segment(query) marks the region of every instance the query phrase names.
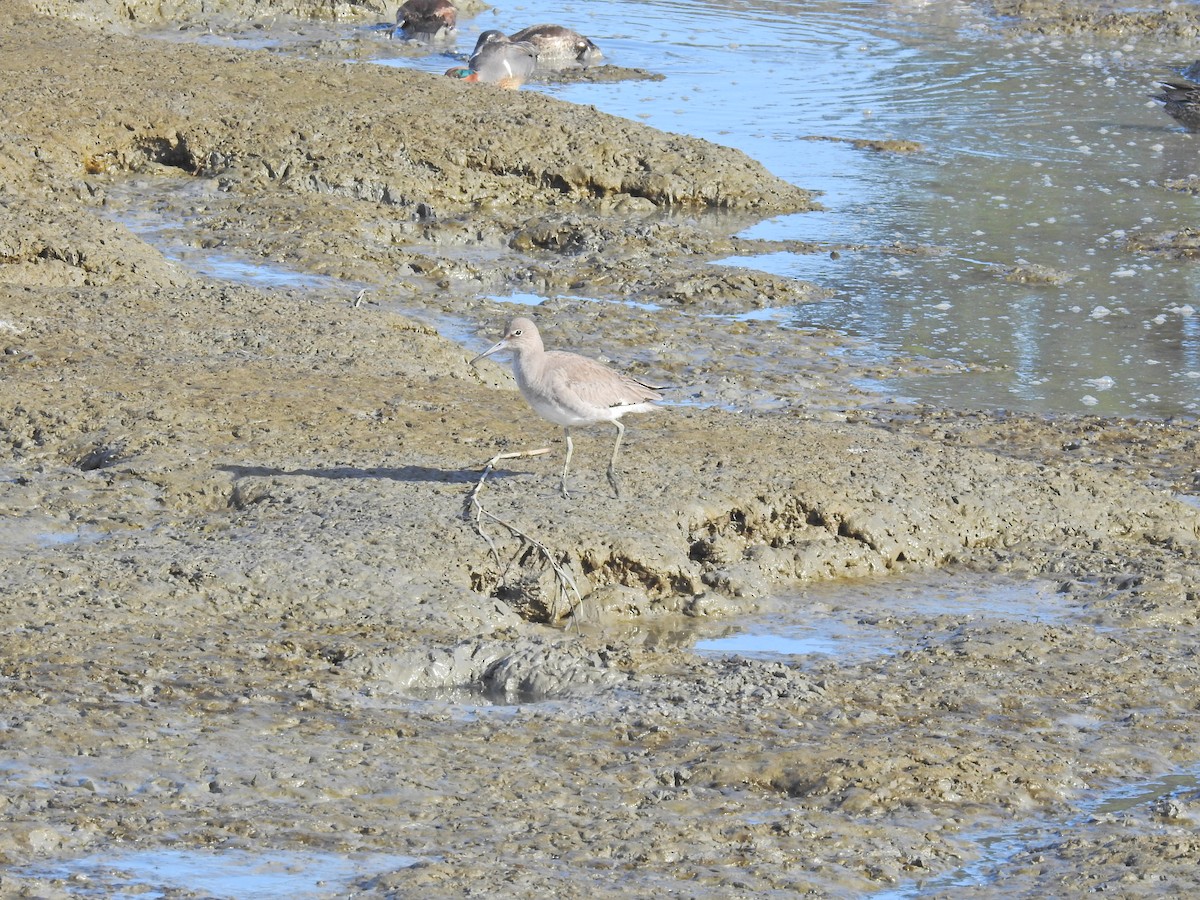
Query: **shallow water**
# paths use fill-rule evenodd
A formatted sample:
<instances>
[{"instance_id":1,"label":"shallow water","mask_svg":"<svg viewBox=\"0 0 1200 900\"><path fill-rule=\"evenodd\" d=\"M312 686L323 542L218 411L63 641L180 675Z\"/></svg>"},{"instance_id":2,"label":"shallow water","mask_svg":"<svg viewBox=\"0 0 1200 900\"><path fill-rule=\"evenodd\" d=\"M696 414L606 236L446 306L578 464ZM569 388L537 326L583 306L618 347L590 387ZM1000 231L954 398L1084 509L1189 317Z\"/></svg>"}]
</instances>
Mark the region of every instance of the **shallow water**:
<instances>
[{"instance_id":1,"label":"shallow water","mask_svg":"<svg viewBox=\"0 0 1200 900\"><path fill-rule=\"evenodd\" d=\"M196 272L214 278L247 284L262 288L315 288L343 286L348 290L359 290L363 285L349 283L344 284L333 278L301 272L276 263L220 251L211 247L197 246L194 229L190 223L178 221L167 200L176 200L182 193L201 198L213 189L192 179L168 179L159 177L152 179L135 178L115 180L106 185L106 210L112 219L159 250L167 259L180 263Z\"/></svg>"},{"instance_id":2,"label":"shallow water","mask_svg":"<svg viewBox=\"0 0 1200 900\"><path fill-rule=\"evenodd\" d=\"M951 891L956 888L997 886L1002 883L1005 870L1021 857L1056 843L1085 825L1110 817L1129 814L1145 816L1153 806L1181 795L1194 794L1200 782L1200 766L1192 766L1177 773L1147 780L1120 782L1101 790L1088 793L1069 817L1057 820L1049 817L1034 821L1024 821L1018 826L979 833L972 838L980 855L972 864L935 879L871 894L872 900L907 900L927 896L933 890Z\"/></svg>"},{"instance_id":3,"label":"shallow water","mask_svg":"<svg viewBox=\"0 0 1200 900\"><path fill-rule=\"evenodd\" d=\"M410 867L419 861L409 857L374 854L342 855L321 852L301 853L269 850L254 854L238 851L207 852L194 850L164 848L111 854L101 854L44 865L22 867L9 875L25 878L68 880L72 897L160 897L179 889L211 897L241 900L272 900L286 895L297 900L343 895L354 879Z\"/></svg>"},{"instance_id":4,"label":"shallow water","mask_svg":"<svg viewBox=\"0 0 1200 900\"><path fill-rule=\"evenodd\" d=\"M612 64L661 72L667 80L533 85L527 87L653 125L739 147L791 182L822 191L827 212L781 217L748 230L748 237L855 242L874 249L898 242L937 246L941 253L914 257L850 251L837 258L781 253L726 261L810 280L837 292L833 300L770 311L780 329L833 328L864 340L865 353L954 360L962 365L882 384L891 393L949 407L1001 407L1024 411L1166 416L1200 412L1200 325L1194 264L1132 253L1122 246L1129 233L1180 228L1194 219L1195 198L1163 188L1163 182L1197 173L1196 143L1148 99L1155 76L1189 60L1194 48L1134 37L1118 49L1085 37L1062 40L1008 34L964 5L902 2L728 3L574 3L563 6L538 0L503 7L463 22L455 51L383 61L438 72L468 53L479 30L554 21L574 26L599 44ZM921 143L916 154L877 153L853 148L845 139L907 139ZM1032 282L1005 278L1018 267L1043 267Z\"/></svg>"},{"instance_id":5,"label":"shallow water","mask_svg":"<svg viewBox=\"0 0 1200 900\"><path fill-rule=\"evenodd\" d=\"M1071 613L1051 582L948 571L931 574L813 585L800 592L772 598L760 614L743 617L723 635L695 640L694 650L702 654L762 658L810 656L841 662L855 662L911 648L914 634L923 634L940 616L962 621L990 620L995 621L1058 622Z\"/></svg>"},{"instance_id":6,"label":"shallow water","mask_svg":"<svg viewBox=\"0 0 1200 900\"><path fill-rule=\"evenodd\" d=\"M760 626L749 626L747 630L723 637L696 641L695 649L704 654L732 655L754 658L764 658L778 656L796 656L816 654L831 655L838 653L838 633L825 633L819 628L804 629L807 633L802 635L788 634L773 633Z\"/></svg>"},{"instance_id":7,"label":"shallow water","mask_svg":"<svg viewBox=\"0 0 1200 900\"><path fill-rule=\"evenodd\" d=\"M100 540L104 534L98 530L86 527L80 528L69 528L67 524L51 518L39 516L16 517L12 516L0 521L0 557L8 553L21 553L33 548L45 548L62 547L79 542Z\"/></svg>"}]
</instances>

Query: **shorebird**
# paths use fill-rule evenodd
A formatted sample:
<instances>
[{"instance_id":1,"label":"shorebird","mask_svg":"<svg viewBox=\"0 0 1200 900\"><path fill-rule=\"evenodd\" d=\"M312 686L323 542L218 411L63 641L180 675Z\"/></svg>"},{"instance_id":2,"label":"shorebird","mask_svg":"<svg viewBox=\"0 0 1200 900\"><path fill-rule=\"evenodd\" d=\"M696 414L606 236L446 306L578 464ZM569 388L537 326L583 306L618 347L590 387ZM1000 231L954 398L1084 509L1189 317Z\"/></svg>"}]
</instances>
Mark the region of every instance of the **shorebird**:
<instances>
[{"instance_id":1,"label":"shorebird","mask_svg":"<svg viewBox=\"0 0 1200 900\"><path fill-rule=\"evenodd\" d=\"M528 27L510 36L510 40L517 42L528 42L537 50L537 65L550 68L571 65L589 66L603 60L603 54L594 42L579 33L563 26L551 24L541 24Z\"/></svg>"},{"instance_id":2,"label":"shorebird","mask_svg":"<svg viewBox=\"0 0 1200 900\"><path fill-rule=\"evenodd\" d=\"M406 37L432 41L451 38L456 32L457 18L457 9L450 0L407 0L399 7L396 18L396 25L392 32L393 38L399 31Z\"/></svg>"},{"instance_id":3,"label":"shorebird","mask_svg":"<svg viewBox=\"0 0 1200 900\"><path fill-rule=\"evenodd\" d=\"M1200 84L1185 78L1173 78L1160 81L1159 85L1163 92L1154 96L1155 100L1162 102L1167 113L1190 131L1200 131ZM1191 72L1193 67L1185 71Z\"/></svg>"},{"instance_id":4,"label":"shorebird","mask_svg":"<svg viewBox=\"0 0 1200 900\"><path fill-rule=\"evenodd\" d=\"M618 431L606 476L616 497L621 498L614 468L625 431L619 418L628 413L650 412L658 408L655 403L663 398L659 390L590 358L564 351L546 351L535 322L519 316L509 323L504 337L492 347L471 360L472 364L485 357L506 350L513 352L513 371L519 390L532 409L541 417L563 427L567 447L561 482L561 495L568 499L567 478L573 450L571 431L573 427L611 422Z\"/></svg>"},{"instance_id":5,"label":"shorebird","mask_svg":"<svg viewBox=\"0 0 1200 900\"><path fill-rule=\"evenodd\" d=\"M514 42L497 30L487 30L480 35L467 67L453 67L444 74L471 82L493 83L503 88L516 89L528 79L536 67L537 52L532 44L524 42Z\"/></svg>"}]
</instances>

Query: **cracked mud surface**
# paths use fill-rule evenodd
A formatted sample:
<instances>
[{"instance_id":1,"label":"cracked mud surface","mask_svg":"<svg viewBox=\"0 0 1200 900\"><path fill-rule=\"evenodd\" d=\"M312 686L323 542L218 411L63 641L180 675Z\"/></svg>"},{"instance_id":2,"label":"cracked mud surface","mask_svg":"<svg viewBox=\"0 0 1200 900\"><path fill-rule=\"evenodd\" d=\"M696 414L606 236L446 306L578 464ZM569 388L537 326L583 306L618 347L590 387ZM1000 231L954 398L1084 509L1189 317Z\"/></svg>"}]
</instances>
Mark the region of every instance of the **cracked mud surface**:
<instances>
[{"instance_id":1,"label":"cracked mud surface","mask_svg":"<svg viewBox=\"0 0 1200 900\"><path fill-rule=\"evenodd\" d=\"M1029 896L1102 887L1134 894L1195 889L1193 799L1183 796L1126 816L1073 814L1089 792L1194 766L1200 668L1193 645L1200 609L1200 540L1194 424L877 410L836 355L836 334L782 347L750 321L715 347L634 305L597 309L559 300L543 330L555 346L602 346L626 368L681 384L682 404L631 423L621 465L625 499L610 498L602 474L610 439L603 429L578 436L570 502L557 495L558 434L529 416L506 371L402 312L411 308L458 325L478 350L501 324L481 290L590 290L641 303L739 312L822 290L756 272L715 273L704 263L740 247L735 233L763 211L803 211L813 200L741 154L523 92L495 98L424 74L160 42L113 32L114 6L41 2L0 11L6 140L0 150L0 561L4 776L0 895L70 897L78 885L38 873L38 863L136 847L396 853L419 861L356 881L362 895L677 896L779 891L851 896L939 877L979 856L978 831L1047 821L1038 854L1015 858L1004 884ZM784 592L938 573L981 592L995 576L1050 581L1063 611L1054 617L853 609L859 623L889 635L895 651L857 660L719 658L690 652L691 644ZM266 290L196 276L122 225L147 201L163 220L186 218L200 247L259 256L369 289L362 304L341 284ZM463 512L486 459L547 444L550 456L503 462L480 493L487 510L539 539L574 576L582 598L565 627L545 624L557 584L543 557L495 525L495 556ZM320 9L373 22L388 11L349 4ZM122 4L152 26L148 5Z\"/></svg>"}]
</instances>

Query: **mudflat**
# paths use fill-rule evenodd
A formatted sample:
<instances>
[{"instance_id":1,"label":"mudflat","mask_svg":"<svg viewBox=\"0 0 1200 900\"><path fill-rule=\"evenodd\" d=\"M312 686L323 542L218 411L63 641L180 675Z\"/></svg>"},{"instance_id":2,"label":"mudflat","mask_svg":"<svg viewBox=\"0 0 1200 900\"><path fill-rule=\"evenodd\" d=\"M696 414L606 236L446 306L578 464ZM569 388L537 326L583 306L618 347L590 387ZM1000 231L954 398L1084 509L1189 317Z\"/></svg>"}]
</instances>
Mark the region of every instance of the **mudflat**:
<instances>
[{"instance_id":1,"label":"mudflat","mask_svg":"<svg viewBox=\"0 0 1200 900\"><path fill-rule=\"evenodd\" d=\"M603 479L611 432L578 432L569 501L558 494L559 432L528 412L503 364L467 364L504 326L487 290L578 290L721 310L804 301L822 287L706 263L741 248L737 233L758 215L812 209L813 198L737 151L662 132L529 92L499 92L419 73L348 63L354 41L333 37L303 57L150 38L138 30L201 17L200 3L11 2L0 8L0 221L0 740L4 747L0 895L71 897L102 877L54 873L52 864L140 851L324 855L373 861L336 893L370 896L726 896L738 892L853 896L928 883L926 895L989 896L999 889L980 837L989 832L1037 837L1001 864L1006 896L1106 891L1127 897L1195 891L1199 667L1194 642L1200 611L1200 539L1194 423L1043 418L876 407L828 352L838 338L784 345L752 322L707 342L634 305L539 311L548 346L610 355L652 382L699 377L697 400L629 421L616 500ZM889 651L865 656L775 659L695 653L692 646L743 616L787 601L885 635ZM835 586L922 581L985 594L995 579L1026 579L1047 605L967 616L943 609L839 608ZM140 238L123 220L147 206L194 229L202 248L283 264L311 280L269 289L199 275ZM392 20L390 7L296 1L273 12L335 23ZM1086 805L1112 788L1171 777L1185 786L1128 812ZM731 379L804 402L737 412L721 403ZM258 3L220 3L224 24L252 16ZM465 322L487 337L470 348L446 335ZM973 887L937 881L981 859ZM546 445L549 455L501 459L481 482L488 459Z\"/></svg>"}]
</instances>

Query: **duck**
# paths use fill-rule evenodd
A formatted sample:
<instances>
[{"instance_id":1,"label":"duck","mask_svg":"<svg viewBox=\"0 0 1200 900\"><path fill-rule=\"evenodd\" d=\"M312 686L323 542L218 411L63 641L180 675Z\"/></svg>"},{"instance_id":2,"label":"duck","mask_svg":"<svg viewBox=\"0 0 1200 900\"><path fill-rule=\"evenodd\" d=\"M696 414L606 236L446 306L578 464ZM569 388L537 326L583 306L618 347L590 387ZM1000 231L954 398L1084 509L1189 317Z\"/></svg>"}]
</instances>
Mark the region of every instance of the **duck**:
<instances>
[{"instance_id":1,"label":"duck","mask_svg":"<svg viewBox=\"0 0 1200 900\"><path fill-rule=\"evenodd\" d=\"M470 82L492 83L507 89L518 89L532 74L536 67L537 51L531 43L512 41L499 30L488 30L481 33L466 67L458 66L449 68L444 74Z\"/></svg>"},{"instance_id":2,"label":"duck","mask_svg":"<svg viewBox=\"0 0 1200 900\"><path fill-rule=\"evenodd\" d=\"M589 39L576 31L563 26L552 24L540 24L525 28L511 35L510 39L515 42L528 42L536 48L538 55L538 66L547 68L575 65L586 67L600 62L604 57L599 47Z\"/></svg>"},{"instance_id":3,"label":"duck","mask_svg":"<svg viewBox=\"0 0 1200 900\"><path fill-rule=\"evenodd\" d=\"M392 31L392 38L399 32L405 37L421 40L445 40L453 37L457 31L457 10L451 0L407 0L398 9L395 26Z\"/></svg>"},{"instance_id":4,"label":"duck","mask_svg":"<svg viewBox=\"0 0 1200 900\"><path fill-rule=\"evenodd\" d=\"M1163 103L1165 112L1190 131L1200 132L1200 83L1184 78L1167 78L1159 82L1162 93L1154 95L1154 99Z\"/></svg>"}]
</instances>

